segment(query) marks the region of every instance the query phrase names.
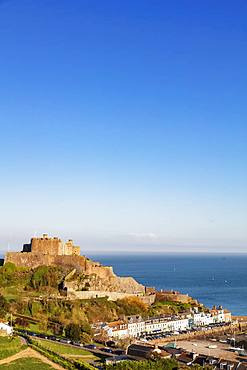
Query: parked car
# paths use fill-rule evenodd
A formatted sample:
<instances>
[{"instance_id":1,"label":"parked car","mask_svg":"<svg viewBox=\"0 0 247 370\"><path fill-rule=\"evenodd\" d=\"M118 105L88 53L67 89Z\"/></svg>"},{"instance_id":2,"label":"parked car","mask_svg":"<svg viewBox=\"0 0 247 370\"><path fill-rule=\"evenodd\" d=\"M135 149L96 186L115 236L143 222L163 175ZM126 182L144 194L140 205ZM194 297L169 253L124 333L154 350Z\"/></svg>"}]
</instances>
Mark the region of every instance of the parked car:
<instances>
[{"instance_id":1,"label":"parked car","mask_svg":"<svg viewBox=\"0 0 247 370\"><path fill-rule=\"evenodd\" d=\"M88 344L83 346L85 347L83 348L93 349L97 349L97 346L94 344Z\"/></svg>"},{"instance_id":2,"label":"parked car","mask_svg":"<svg viewBox=\"0 0 247 370\"><path fill-rule=\"evenodd\" d=\"M102 352L111 353L113 352L112 349L106 347L102 347L100 348L99 348Z\"/></svg>"}]
</instances>

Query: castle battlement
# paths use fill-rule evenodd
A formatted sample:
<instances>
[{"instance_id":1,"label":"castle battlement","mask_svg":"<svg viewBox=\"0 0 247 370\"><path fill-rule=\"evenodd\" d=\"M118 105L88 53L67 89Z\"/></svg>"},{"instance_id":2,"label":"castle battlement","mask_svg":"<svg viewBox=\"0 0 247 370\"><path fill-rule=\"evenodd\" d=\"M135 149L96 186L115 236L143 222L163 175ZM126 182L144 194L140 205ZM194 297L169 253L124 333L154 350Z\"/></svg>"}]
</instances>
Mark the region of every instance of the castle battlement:
<instances>
[{"instance_id":1,"label":"castle battlement","mask_svg":"<svg viewBox=\"0 0 247 370\"><path fill-rule=\"evenodd\" d=\"M26 252L36 254L55 256L61 256L59 255L68 256L80 256L80 247L73 244L73 240L71 238L66 242L64 242L60 239L56 237L49 237L45 234L41 237L32 237L30 244L24 244L22 252Z\"/></svg>"}]
</instances>

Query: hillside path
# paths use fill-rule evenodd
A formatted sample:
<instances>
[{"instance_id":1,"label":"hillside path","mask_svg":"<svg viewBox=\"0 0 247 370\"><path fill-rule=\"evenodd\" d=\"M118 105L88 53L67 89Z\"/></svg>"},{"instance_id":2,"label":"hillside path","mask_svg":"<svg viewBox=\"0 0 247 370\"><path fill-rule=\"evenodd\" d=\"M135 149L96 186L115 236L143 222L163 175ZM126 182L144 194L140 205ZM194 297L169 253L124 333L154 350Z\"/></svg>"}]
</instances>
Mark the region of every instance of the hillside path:
<instances>
[{"instance_id":1,"label":"hillside path","mask_svg":"<svg viewBox=\"0 0 247 370\"><path fill-rule=\"evenodd\" d=\"M31 348L28 347L28 348L13 355L4 359L0 360L0 365L7 364L11 362L15 361L19 359L26 358L37 358L43 362L49 365L53 368L57 370L63 370L65 369L61 366L57 364L56 364L44 356L37 352Z\"/></svg>"}]
</instances>

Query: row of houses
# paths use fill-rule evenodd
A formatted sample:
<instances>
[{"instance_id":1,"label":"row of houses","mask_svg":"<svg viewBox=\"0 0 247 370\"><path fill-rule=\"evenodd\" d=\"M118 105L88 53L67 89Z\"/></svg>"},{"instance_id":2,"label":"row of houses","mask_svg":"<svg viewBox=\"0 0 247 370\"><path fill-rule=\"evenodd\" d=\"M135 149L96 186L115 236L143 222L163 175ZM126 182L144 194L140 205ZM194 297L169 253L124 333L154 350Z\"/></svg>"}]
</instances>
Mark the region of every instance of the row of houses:
<instances>
[{"instance_id":1,"label":"row of houses","mask_svg":"<svg viewBox=\"0 0 247 370\"><path fill-rule=\"evenodd\" d=\"M158 357L166 359L171 358L176 359L179 363L184 365L189 366L199 365L203 367L209 366L214 370L247 370L247 363L238 361L232 361L210 356L199 354L195 352L188 352L181 348L171 347L162 347L146 345L136 344L131 344L128 348L125 356L114 356L106 360L107 363L114 363L121 362L127 360L137 360L153 359Z\"/></svg>"},{"instance_id":2,"label":"row of houses","mask_svg":"<svg viewBox=\"0 0 247 370\"><path fill-rule=\"evenodd\" d=\"M139 337L143 335L148 335L163 332L179 332L187 330L194 327L200 327L220 323L226 323L231 322L231 313L221 307L215 307L208 313L195 311L190 314L177 316L165 316L153 317L145 320L140 316L130 316L114 322L108 323L104 323L101 328L108 337L113 338L120 339L128 337Z\"/></svg>"}]
</instances>

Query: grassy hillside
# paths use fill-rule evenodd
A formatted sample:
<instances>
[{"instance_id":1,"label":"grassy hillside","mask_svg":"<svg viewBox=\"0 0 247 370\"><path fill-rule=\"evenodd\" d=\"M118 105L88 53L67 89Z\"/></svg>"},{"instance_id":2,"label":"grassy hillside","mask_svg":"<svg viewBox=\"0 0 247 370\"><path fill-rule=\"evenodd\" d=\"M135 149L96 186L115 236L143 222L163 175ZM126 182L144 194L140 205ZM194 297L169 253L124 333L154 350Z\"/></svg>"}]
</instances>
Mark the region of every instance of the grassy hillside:
<instances>
[{"instance_id":1,"label":"grassy hillside","mask_svg":"<svg viewBox=\"0 0 247 370\"><path fill-rule=\"evenodd\" d=\"M78 348L68 345L54 342L46 340L36 339L36 342L44 348L71 359L77 359L88 362L89 361L95 361L99 359L90 352L78 347Z\"/></svg>"},{"instance_id":2,"label":"grassy hillside","mask_svg":"<svg viewBox=\"0 0 247 370\"><path fill-rule=\"evenodd\" d=\"M122 315L133 315L138 314L144 317L152 316L160 314L173 314L188 311L193 303L166 302L160 301L155 303L150 307L143 303L139 298L135 297L122 299L115 302L109 301L105 298L69 301L65 299L64 292L61 288L62 281L68 273L68 269L65 269L59 266L40 266L34 269L19 268L10 262L0 268L0 318L7 318L12 313L15 318L15 322L16 327L23 328L27 327L32 330L60 335L64 335L66 329L72 322L82 326L82 332L88 335L91 335L89 323L100 321L111 321L116 320Z\"/></svg>"},{"instance_id":3,"label":"grassy hillside","mask_svg":"<svg viewBox=\"0 0 247 370\"><path fill-rule=\"evenodd\" d=\"M10 338L6 337L0 337L0 360L6 358L15 354L26 348L26 345L23 345L20 339L21 338L15 337Z\"/></svg>"},{"instance_id":4,"label":"grassy hillside","mask_svg":"<svg viewBox=\"0 0 247 370\"><path fill-rule=\"evenodd\" d=\"M4 370L53 370L54 368L49 365L44 363L40 360L35 358L24 358L12 362L8 364L5 364L1 365L1 369Z\"/></svg>"}]
</instances>

